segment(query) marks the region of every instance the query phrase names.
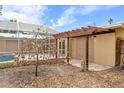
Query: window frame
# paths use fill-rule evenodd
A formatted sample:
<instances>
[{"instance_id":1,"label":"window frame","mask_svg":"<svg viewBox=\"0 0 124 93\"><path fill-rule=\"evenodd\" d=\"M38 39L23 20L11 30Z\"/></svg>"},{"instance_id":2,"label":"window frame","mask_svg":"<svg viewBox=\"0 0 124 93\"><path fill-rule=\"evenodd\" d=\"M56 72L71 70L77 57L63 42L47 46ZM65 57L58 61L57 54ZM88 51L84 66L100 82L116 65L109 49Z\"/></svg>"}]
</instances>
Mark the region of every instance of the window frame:
<instances>
[{"instance_id":1,"label":"window frame","mask_svg":"<svg viewBox=\"0 0 124 93\"><path fill-rule=\"evenodd\" d=\"M60 40L59 43L59 55L61 56L65 56L66 44L65 40Z\"/></svg>"}]
</instances>

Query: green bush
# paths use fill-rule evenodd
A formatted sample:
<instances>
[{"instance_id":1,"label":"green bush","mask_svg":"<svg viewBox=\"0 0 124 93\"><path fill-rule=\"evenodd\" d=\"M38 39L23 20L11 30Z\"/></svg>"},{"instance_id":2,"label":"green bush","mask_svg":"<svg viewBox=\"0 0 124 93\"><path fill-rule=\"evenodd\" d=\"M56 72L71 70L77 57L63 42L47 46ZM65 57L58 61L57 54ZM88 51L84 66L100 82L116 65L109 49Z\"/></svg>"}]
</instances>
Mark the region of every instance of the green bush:
<instances>
[{"instance_id":1,"label":"green bush","mask_svg":"<svg viewBox=\"0 0 124 93\"><path fill-rule=\"evenodd\" d=\"M86 65L86 61L82 59L81 62L81 66L80 70L81 72L88 71L88 69Z\"/></svg>"},{"instance_id":2,"label":"green bush","mask_svg":"<svg viewBox=\"0 0 124 93\"><path fill-rule=\"evenodd\" d=\"M16 62L7 62L5 63L0 63L0 69L8 68L13 67L16 65Z\"/></svg>"}]
</instances>

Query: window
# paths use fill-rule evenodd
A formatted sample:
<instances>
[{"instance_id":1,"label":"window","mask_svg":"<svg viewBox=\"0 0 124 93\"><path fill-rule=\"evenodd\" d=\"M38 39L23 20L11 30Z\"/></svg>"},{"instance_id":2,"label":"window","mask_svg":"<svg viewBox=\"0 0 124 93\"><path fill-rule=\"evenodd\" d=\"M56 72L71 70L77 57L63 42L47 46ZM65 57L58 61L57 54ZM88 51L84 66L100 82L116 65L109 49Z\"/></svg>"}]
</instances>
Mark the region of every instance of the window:
<instances>
[{"instance_id":1,"label":"window","mask_svg":"<svg viewBox=\"0 0 124 93\"><path fill-rule=\"evenodd\" d=\"M61 54L61 42L59 42L59 54Z\"/></svg>"},{"instance_id":2,"label":"window","mask_svg":"<svg viewBox=\"0 0 124 93\"><path fill-rule=\"evenodd\" d=\"M8 30L3 30L4 33L8 33Z\"/></svg>"},{"instance_id":3,"label":"window","mask_svg":"<svg viewBox=\"0 0 124 93\"><path fill-rule=\"evenodd\" d=\"M15 31L11 31L13 30L9 31L9 33L14 34L17 32Z\"/></svg>"},{"instance_id":4,"label":"window","mask_svg":"<svg viewBox=\"0 0 124 93\"><path fill-rule=\"evenodd\" d=\"M63 41L59 41L59 52L60 56L66 55L65 54L65 40L61 40Z\"/></svg>"},{"instance_id":5,"label":"window","mask_svg":"<svg viewBox=\"0 0 124 93\"><path fill-rule=\"evenodd\" d=\"M65 54L65 40L63 40L62 45L62 54Z\"/></svg>"},{"instance_id":6,"label":"window","mask_svg":"<svg viewBox=\"0 0 124 93\"><path fill-rule=\"evenodd\" d=\"M59 42L59 49L61 49L61 42Z\"/></svg>"},{"instance_id":7,"label":"window","mask_svg":"<svg viewBox=\"0 0 124 93\"><path fill-rule=\"evenodd\" d=\"M62 48L65 49L65 40L63 40L62 44Z\"/></svg>"},{"instance_id":8,"label":"window","mask_svg":"<svg viewBox=\"0 0 124 93\"><path fill-rule=\"evenodd\" d=\"M30 34L27 32L23 32L22 30L22 34L28 34L26 35Z\"/></svg>"}]
</instances>

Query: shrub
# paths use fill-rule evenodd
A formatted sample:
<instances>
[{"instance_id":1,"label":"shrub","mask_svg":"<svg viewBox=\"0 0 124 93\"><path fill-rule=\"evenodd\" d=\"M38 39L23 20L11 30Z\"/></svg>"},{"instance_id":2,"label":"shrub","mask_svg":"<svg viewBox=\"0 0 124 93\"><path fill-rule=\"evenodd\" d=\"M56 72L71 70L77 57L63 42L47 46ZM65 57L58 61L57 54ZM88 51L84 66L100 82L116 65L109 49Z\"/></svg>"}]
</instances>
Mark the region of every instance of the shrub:
<instances>
[{"instance_id":1,"label":"shrub","mask_svg":"<svg viewBox=\"0 0 124 93\"><path fill-rule=\"evenodd\" d=\"M86 61L82 59L81 62L81 66L80 70L81 72L88 71L88 69L86 65Z\"/></svg>"},{"instance_id":2,"label":"shrub","mask_svg":"<svg viewBox=\"0 0 124 93\"><path fill-rule=\"evenodd\" d=\"M16 65L15 62L8 62L6 63L0 63L0 69L8 68L13 67Z\"/></svg>"}]
</instances>

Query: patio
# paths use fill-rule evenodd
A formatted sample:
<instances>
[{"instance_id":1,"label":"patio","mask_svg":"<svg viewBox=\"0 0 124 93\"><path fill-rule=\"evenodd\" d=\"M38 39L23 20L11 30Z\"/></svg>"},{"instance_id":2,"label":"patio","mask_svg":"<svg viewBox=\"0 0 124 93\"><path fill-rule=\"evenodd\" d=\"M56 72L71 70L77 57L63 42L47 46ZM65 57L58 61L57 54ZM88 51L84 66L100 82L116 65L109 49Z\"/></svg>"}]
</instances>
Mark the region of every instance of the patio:
<instances>
[{"instance_id":1,"label":"patio","mask_svg":"<svg viewBox=\"0 0 124 93\"><path fill-rule=\"evenodd\" d=\"M91 62L89 64L89 70L98 71L100 71L112 68L111 66L103 65L98 64ZM70 64L72 64L72 65L77 67L81 67L81 60L75 59L70 59Z\"/></svg>"}]
</instances>

